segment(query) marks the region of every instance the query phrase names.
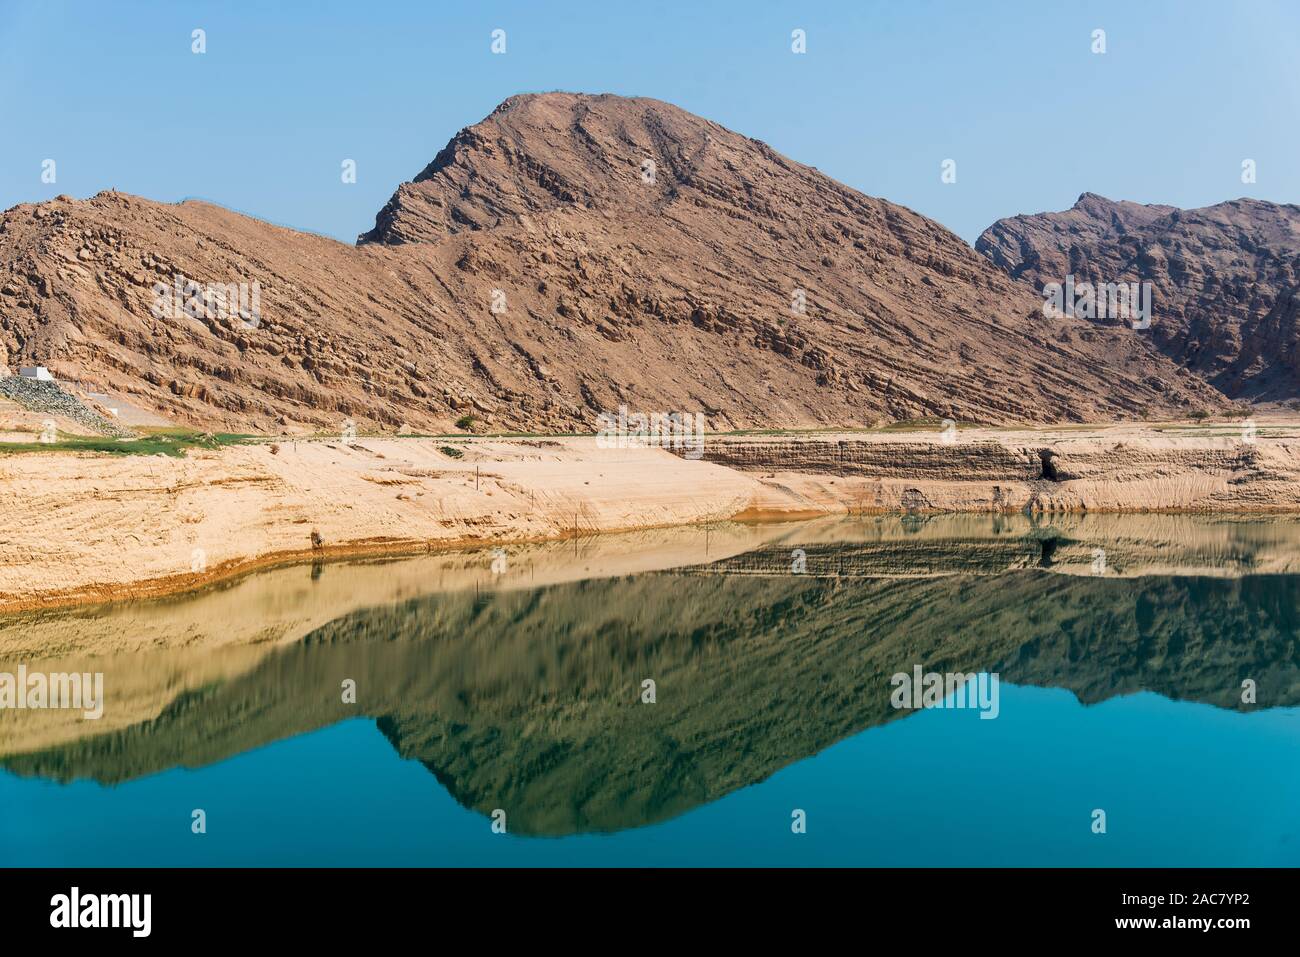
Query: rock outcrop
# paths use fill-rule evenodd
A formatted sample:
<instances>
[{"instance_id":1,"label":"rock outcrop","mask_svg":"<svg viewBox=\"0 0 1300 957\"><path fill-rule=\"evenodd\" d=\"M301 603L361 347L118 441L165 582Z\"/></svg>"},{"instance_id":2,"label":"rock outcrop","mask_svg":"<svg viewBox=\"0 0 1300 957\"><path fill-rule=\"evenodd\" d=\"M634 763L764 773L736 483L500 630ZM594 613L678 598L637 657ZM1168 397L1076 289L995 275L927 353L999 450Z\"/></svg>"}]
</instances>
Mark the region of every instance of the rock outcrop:
<instances>
[{"instance_id":1,"label":"rock outcrop","mask_svg":"<svg viewBox=\"0 0 1300 957\"><path fill-rule=\"evenodd\" d=\"M849 512L1063 512L1160 510L1270 512L1300 511L1300 446L1288 439L1256 439L1247 426L1210 435L1155 437L1143 434L979 433L951 444L900 437L897 442L881 436L787 437L720 436L704 444L703 460L752 473L768 473L773 489L797 487L807 496L806 475L834 476L839 483L833 491Z\"/></svg>"},{"instance_id":2,"label":"rock outcrop","mask_svg":"<svg viewBox=\"0 0 1300 957\"><path fill-rule=\"evenodd\" d=\"M1012 276L1041 289L1045 283L1063 283L1068 275L1090 283L1149 282L1153 285L1151 329L1142 332L1158 349L1232 398L1266 403L1300 399L1300 207L1244 198L1196 210L1114 201L1086 192L1069 211L1010 217L997 222L980 236L975 248ZM1095 320L1101 328L1123 327L1114 317Z\"/></svg>"}]
</instances>

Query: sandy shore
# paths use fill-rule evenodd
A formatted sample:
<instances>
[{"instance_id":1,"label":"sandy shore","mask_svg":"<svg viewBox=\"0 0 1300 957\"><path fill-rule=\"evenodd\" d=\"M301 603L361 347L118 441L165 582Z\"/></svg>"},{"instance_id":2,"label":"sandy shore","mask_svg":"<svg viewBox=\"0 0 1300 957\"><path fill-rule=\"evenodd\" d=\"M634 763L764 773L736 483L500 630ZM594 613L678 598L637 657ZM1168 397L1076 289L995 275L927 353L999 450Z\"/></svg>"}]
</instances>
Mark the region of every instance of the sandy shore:
<instances>
[{"instance_id":1,"label":"sandy shore","mask_svg":"<svg viewBox=\"0 0 1300 957\"><path fill-rule=\"evenodd\" d=\"M446 439L363 438L352 445L322 440L253 444L171 458L52 452L0 455L0 612L169 594L276 563L361 555L385 555L525 542L743 518L802 518L850 513L913 512L1056 513L1170 511L1209 512L1300 512L1300 429L1281 422L1250 432L1236 426L1165 431L1139 426L1025 431L964 430L948 443L936 432L716 437L706 441L704 460L690 461L662 449L605 449L585 438L456 441L462 457L448 455Z\"/></svg>"}]
</instances>

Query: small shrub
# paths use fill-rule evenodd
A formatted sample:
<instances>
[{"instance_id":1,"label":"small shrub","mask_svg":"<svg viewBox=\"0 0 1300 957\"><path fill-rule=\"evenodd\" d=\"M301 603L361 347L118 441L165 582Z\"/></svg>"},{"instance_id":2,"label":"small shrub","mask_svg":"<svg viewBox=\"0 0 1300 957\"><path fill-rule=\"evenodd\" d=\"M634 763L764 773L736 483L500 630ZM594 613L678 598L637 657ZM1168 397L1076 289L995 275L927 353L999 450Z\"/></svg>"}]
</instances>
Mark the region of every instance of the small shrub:
<instances>
[{"instance_id":1,"label":"small shrub","mask_svg":"<svg viewBox=\"0 0 1300 957\"><path fill-rule=\"evenodd\" d=\"M448 456L455 459L459 459L463 457L464 453L463 450L448 446L441 446L439 451Z\"/></svg>"},{"instance_id":2,"label":"small shrub","mask_svg":"<svg viewBox=\"0 0 1300 957\"><path fill-rule=\"evenodd\" d=\"M476 417L471 414L466 414L456 421L456 427L465 430L470 430L476 421Z\"/></svg>"}]
</instances>

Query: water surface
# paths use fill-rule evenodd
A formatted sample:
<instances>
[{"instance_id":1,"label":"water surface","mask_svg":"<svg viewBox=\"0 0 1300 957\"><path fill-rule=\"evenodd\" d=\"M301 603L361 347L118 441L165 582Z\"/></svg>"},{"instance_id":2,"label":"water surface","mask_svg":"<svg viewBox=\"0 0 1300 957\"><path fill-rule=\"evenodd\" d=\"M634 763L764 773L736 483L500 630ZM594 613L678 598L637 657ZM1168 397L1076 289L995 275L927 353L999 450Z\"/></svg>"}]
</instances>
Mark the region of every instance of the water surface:
<instances>
[{"instance_id":1,"label":"water surface","mask_svg":"<svg viewBox=\"0 0 1300 957\"><path fill-rule=\"evenodd\" d=\"M1295 520L1121 516L1060 520L908 517L780 526L718 526L508 550L504 572L489 552L282 569L185 598L0 621L0 670L103 671L107 701L99 722L65 711L0 711L0 863L14 865L461 864L1300 865L1300 562L1300 527ZM1001 678L997 719L963 709L897 710L890 705L891 676L920 666L934 672L996 672ZM192 810L206 812L207 834L191 833ZM792 833L793 811L806 813L807 833ZM655 704L642 703L644 680L655 681ZM1097 809L1106 812L1106 833L1092 831ZM496 810L505 812L506 834L491 828Z\"/></svg>"}]
</instances>

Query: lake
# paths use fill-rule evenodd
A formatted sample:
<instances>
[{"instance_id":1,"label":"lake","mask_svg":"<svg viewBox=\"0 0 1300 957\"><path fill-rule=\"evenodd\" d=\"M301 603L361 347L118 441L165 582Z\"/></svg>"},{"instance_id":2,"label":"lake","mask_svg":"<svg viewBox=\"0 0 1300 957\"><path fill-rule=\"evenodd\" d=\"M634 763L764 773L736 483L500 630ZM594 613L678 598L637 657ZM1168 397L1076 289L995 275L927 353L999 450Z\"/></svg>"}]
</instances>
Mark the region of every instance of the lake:
<instances>
[{"instance_id":1,"label":"lake","mask_svg":"<svg viewBox=\"0 0 1300 957\"><path fill-rule=\"evenodd\" d=\"M1261 865L1300 865L1300 518L1218 516L909 516L777 524L726 524L388 560L277 568L182 597L0 619L0 673L103 674L102 718L71 709L0 709L0 864L11 866L226 865ZM899 706L899 689L926 675L981 676L994 704L948 686L926 706Z\"/></svg>"}]
</instances>

